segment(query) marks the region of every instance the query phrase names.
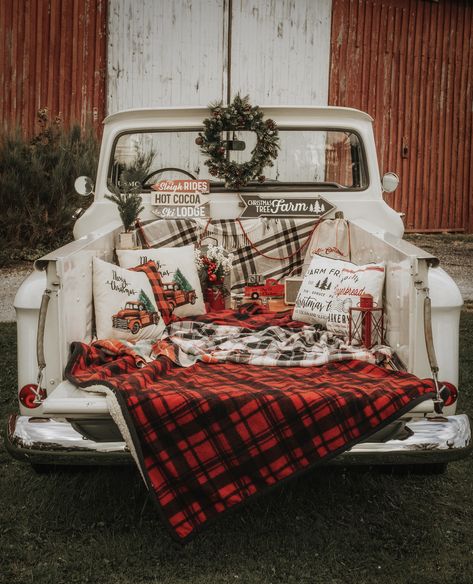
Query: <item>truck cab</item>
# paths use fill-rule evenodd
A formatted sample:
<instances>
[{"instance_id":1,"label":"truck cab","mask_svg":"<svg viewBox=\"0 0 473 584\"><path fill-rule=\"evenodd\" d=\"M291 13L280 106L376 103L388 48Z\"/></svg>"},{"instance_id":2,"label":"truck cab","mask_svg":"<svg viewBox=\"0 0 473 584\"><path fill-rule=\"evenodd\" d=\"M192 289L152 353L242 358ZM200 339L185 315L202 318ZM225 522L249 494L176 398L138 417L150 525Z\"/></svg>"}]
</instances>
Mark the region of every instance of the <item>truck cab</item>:
<instances>
[{"instance_id":1,"label":"truck cab","mask_svg":"<svg viewBox=\"0 0 473 584\"><path fill-rule=\"evenodd\" d=\"M144 209L139 222L146 226L159 218L183 229L193 221L204 228L214 224L216 231L223 222L254 220L254 245L270 220L272 209L289 221L322 221L326 234L313 244L318 249L332 249L342 244L329 233L338 218L348 224L351 260L357 263L383 261L386 265L385 307L387 323L387 341L408 371L423 379L434 375L438 383L438 399L422 402L402 418L409 431L403 436L388 432L357 445L330 461L334 464L445 464L465 456L471 449L470 423L466 415L457 412L459 322L462 300L458 287L440 265L438 259L404 240L404 227L401 216L385 200L383 194L395 186L396 177L390 173L381 178L371 119L368 114L347 107L263 107L264 115L276 122L282 139L278 160L261 182L255 181L238 190L210 175L195 141L207 112L206 108L166 108L123 111L106 117L92 203L75 224L73 242L37 260L34 271L19 288L15 300L18 328L18 409L9 420L7 442L11 455L34 464L118 464L132 461L129 447L114 423L106 397L99 392L85 392L65 379L64 373L72 341L88 343L95 339L92 285L92 258L112 261L121 225L116 206L105 197L112 193L111 184L119 185L122 169L134 168ZM168 204L157 198L151 186L161 180L209 181L210 192L202 195L197 188L195 198L187 205L171 198ZM130 301L115 317L115 325L136 332L154 322L155 317ZM179 289L175 282L163 283L165 293L177 306L195 302L195 293ZM284 288L267 279L263 286L256 286L250 296L268 294L277 286L277 296L283 296ZM235 160L243 160L254 145L254 135L241 133L240 140L246 142L246 152L232 151ZM148 155L151 165L143 171L135 162ZM302 263L287 272L288 276L304 275ZM227 236L230 246L240 237L236 232ZM273 252L289 257L292 252L280 252L276 241ZM309 208L310 218L301 216L302 208ZM256 218L252 215L259 208L263 215ZM295 215L289 215L292 202Z\"/></svg>"}]
</instances>

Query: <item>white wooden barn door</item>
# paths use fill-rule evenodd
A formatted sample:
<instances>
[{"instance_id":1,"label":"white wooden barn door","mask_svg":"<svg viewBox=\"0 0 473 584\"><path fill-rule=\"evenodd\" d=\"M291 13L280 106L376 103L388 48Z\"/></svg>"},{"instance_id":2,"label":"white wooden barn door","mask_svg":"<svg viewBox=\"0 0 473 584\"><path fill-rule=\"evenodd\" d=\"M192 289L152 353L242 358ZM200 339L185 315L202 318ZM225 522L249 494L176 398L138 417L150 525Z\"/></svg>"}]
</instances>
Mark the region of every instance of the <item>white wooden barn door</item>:
<instances>
[{"instance_id":1,"label":"white wooden barn door","mask_svg":"<svg viewBox=\"0 0 473 584\"><path fill-rule=\"evenodd\" d=\"M207 105L218 100L226 101L236 93L249 94L253 103L261 105L327 105L330 56L331 0L110 0L109 11L107 113L135 107Z\"/></svg>"}]
</instances>

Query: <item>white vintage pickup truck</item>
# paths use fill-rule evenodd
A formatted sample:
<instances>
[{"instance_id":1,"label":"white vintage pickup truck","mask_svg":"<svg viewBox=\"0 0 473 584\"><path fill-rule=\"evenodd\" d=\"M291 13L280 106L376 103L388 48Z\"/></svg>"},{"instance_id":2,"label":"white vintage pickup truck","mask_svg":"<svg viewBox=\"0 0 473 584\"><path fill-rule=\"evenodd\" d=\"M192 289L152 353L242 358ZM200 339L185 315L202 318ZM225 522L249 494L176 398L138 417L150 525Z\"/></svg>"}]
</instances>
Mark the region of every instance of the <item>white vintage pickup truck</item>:
<instances>
[{"instance_id":1,"label":"white vintage pickup truck","mask_svg":"<svg viewBox=\"0 0 473 584\"><path fill-rule=\"evenodd\" d=\"M435 398L422 401L394 423L327 461L331 464L423 465L425 469L440 471L450 462L466 456L471 449L470 423L466 415L457 412L459 321L462 300L458 287L433 256L405 241L402 217L385 202L382 194L396 189L396 176L390 173L381 178L370 116L354 109L334 107L266 107L263 114L277 123L280 139L280 151L274 166L268 169L265 177L240 189L227 188L224 182L211 175L195 139L209 110L202 108L142 109L116 113L106 118L95 185L82 191L95 199L75 224L75 241L35 261L35 271L23 282L15 297L18 331L18 379L19 411L10 416L7 433L7 446L11 455L40 469L52 465L91 464L120 464L132 462L130 448L112 417L108 398L100 391L85 391L64 378L72 342L90 343L95 337L92 272L92 258L97 257L112 263L121 222L115 205L106 198L112 184L120 186L120 169L129 167L137 157L147 161L147 175L138 185L144 208L140 218L143 228L158 220L197 226L201 230L211 222L239 225L246 221L269 223L281 219L262 216L239 220L251 197L311 202L313 218L285 217L290 221L328 221L341 216L349 227L350 259L355 263L385 262L384 314L386 343L391 347L401 368L421 378L434 378ZM204 204L164 205L150 188L157 180L210 180L210 190ZM302 262L286 271L286 276L302 276ZM229 247L238 245L239 234L232 238L228 236ZM242 161L246 153L236 150L230 155ZM332 241L318 242L318 248L334 247ZM240 135L247 143L251 145L252 135ZM281 216L282 203L273 206Z\"/></svg>"}]
</instances>

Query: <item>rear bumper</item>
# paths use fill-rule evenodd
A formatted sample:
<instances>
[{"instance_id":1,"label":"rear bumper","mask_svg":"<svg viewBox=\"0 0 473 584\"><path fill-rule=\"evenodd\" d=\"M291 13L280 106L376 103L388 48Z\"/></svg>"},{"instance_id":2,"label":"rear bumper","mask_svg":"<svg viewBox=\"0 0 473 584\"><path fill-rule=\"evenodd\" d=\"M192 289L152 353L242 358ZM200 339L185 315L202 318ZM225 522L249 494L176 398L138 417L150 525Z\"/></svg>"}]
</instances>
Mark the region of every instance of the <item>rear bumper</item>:
<instances>
[{"instance_id":1,"label":"rear bumper","mask_svg":"<svg viewBox=\"0 0 473 584\"><path fill-rule=\"evenodd\" d=\"M9 419L6 436L6 448L14 458L36 464L81 465L86 464L93 465L128 464L132 462L131 455L124 441L98 442L86 437L76 429L72 423L63 418L42 418L13 415ZM341 465L374 465L447 463L463 458L469 454L473 447L469 419L465 414L452 416L420 419L406 423L412 434L404 440L389 440L385 442L364 442L356 445L349 450L329 460L326 464Z\"/></svg>"},{"instance_id":2,"label":"rear bumper","mask_svg":"<svg viewBox=\"0 0 473 584\"><path fill-rule=\"evenodd\" d=\"M459 415L430 417L422 418L407 422L406 426L413 434L404 440L393 440L377 443L363 442L332 459L328 464L347 465L407 465L447 463L462 459L470 454L473 448L469 418L464 414Z\"/></svg>"},{"instance_id":3,"label":"rear bumper","mask_svg":"<svg viewBox=\"0 0 473 584\"><path fill-rule=\"evenodd\" d=\"M8 421L5 444L8 451L14 458L34 464L81 465L112 465L129 464L133 461L130 453L124 441L100 442L86 438L68 420L61 418L45 418L11 415Z\"/></svg>"}]
</instances>

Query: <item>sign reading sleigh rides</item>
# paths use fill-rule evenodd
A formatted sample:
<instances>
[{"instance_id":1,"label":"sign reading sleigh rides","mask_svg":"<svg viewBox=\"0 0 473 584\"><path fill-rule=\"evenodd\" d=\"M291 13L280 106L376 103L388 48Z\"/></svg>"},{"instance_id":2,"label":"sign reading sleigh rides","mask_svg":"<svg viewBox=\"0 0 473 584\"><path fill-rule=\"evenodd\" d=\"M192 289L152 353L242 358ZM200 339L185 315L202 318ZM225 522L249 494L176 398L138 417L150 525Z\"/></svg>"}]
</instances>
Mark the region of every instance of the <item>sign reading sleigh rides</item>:
<instances>
[{"instance_id":1,"label":"sign reading sleigh rides","mask_svg":"<svg viewBox=\"0 0 473 584\"><path fill-rule=\"evenodd\" d=\"M163 218L177 219L182 218L195 218L208 217L209 213L209 202L201 195L205 195L210 192L209 181L205 180L190 179L164 180L158 182L151 187L154 192L152 196L152 205L155 207L153 212Z\"/></svg>"}]
</instances>

